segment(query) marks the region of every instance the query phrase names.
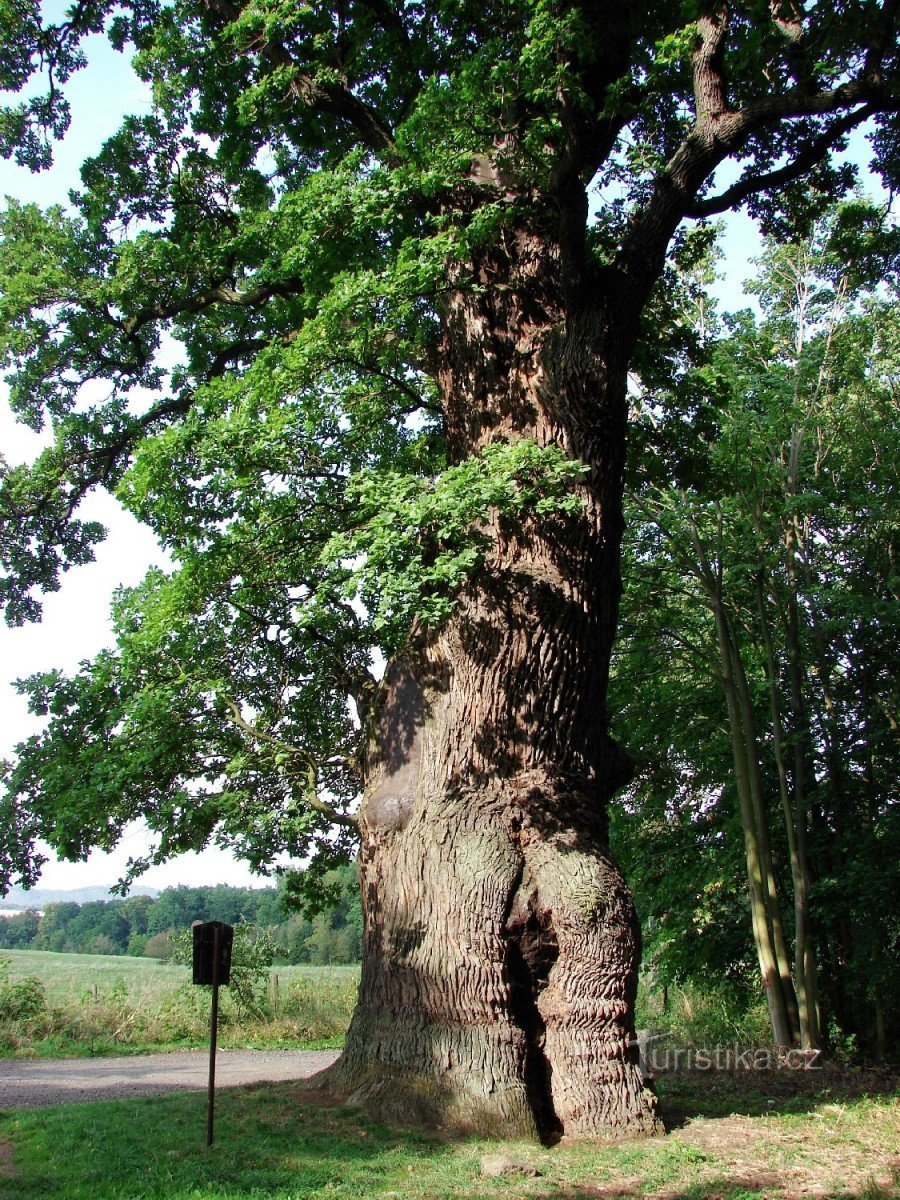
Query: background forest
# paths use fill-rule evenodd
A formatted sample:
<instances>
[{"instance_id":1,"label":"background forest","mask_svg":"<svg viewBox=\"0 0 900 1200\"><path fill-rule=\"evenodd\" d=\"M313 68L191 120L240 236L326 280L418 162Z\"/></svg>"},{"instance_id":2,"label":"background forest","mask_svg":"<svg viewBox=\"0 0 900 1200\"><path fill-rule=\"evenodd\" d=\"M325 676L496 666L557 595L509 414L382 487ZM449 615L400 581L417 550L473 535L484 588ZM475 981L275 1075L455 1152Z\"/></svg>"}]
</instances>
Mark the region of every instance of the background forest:
<instances>
[{"instance_id":1,"label":"background forest","mask_svg":"<svg viewBox=\"0 0 900 1200\"><path fill-rule=\"evenodd\" d=\"M331 902L326 909L308 917L287 908L285 888L183 887L164 889L158 896L136 895L123 899L82 903L64 902L46 904L41 914L28 910L0 920L0 949L27 949L69 953L117 955L170 959L174 951L174 938L186 931L194 920L219 920L232 925L247 924L268 935L275 963L350 964L360 960L362 920L356 871L350 866L333 871L325 881Z\"/></svg>"},{"instance_id":2,"label":"background forest","mask_svg":"<svg viewBox=\"0 0 900 1200\"><path fill-rule=\"evenodd\" d=\"M643 917L646 964L660 985L689 978L725 993L760 996L762 975L775 1040L835 1047L847 1039L883 1058L900 1030L900 826L897 718L898 469L900 330L896 300L897 235L875 208L856 200L821 220L807 241L766 241L751 288L758 307L719 319L703 290L705 259L684 276L680 311L684 340L663 382L645 378L635 387L624 615L614 672L615 726L638 757L636 778L614 813L615 841Z\"/></svg>"}]
</instances>

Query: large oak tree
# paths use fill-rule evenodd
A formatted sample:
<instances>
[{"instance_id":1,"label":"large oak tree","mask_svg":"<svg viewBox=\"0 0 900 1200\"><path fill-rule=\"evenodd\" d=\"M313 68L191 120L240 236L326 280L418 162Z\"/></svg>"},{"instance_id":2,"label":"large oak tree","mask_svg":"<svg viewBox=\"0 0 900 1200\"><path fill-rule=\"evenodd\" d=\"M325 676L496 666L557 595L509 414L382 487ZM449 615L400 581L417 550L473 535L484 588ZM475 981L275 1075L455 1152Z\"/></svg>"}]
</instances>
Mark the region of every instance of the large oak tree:
<instances>
[{"instance_id":1,"label":"large oak tree","mask_svg":"<svg viewBox=\"0 0 900 1200\"><path fill-rule=\"evenodd\" d=\"M886 173L897 167L897 2L608 4L536 0L349 0L329 5L230 0L80 0L54 25L28 0L5 2L0 80L23 95L0 120L3 149L39 170L67 123L65 88L86 34L105 29L153 88L153 113L129 120L84 171L71 213L11 205L2 220L2 341L16 410L35 426L52 421L55 441L30 469L9 468L3 482L4 603L13 622L38 616L37 591L57 586L60 570L86 559L101 531L76 517L80 499L95 485L112 489L155 530L179 566L118 601L118 646L71 680L51 676L31 686L35 706L51 714L51 732L28 748L6 798L6 872L33 873L36 834L71 856L114 842L126 820L141 813L159 833L158 856L220 836L256 860L358 837L366 932L360 1001L332 1084L388 1115L415 1111L502 1128L587 1134L653 1131L658 1121L630 1044L639 935L628 890L608 849L605 807L630 770L607 730L605 695L617 615L628 367L655 348L648 308L682 225L745 204L771 224L808 219L819 193L846 188L851 172L829 157L857 125L880 120L875 145ZM376 648L389 660L379 686L369 668Z\"/></svg>"}]
</instances>

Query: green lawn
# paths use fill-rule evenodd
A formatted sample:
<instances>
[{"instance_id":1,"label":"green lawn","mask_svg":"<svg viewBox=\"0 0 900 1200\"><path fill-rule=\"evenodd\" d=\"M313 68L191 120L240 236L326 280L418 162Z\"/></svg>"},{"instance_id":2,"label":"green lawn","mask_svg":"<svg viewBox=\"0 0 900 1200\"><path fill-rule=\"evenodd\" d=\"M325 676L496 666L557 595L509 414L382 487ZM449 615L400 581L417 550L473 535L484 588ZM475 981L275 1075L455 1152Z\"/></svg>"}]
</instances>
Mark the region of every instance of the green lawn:
<instances>
[{"instance_id":1,"label":"green lawn","mask_svg":"<svg viewBox=\"0 0 900 1200\"><path fill-rule=\"evenodd\" d=\"M618 1143L561 1143L554 1147L450 1136L439 1131L397 1131L366 1121L361 1113L339 1108L317 1108L289 1085L253 1087L219 1093L215 1147L204 1150L204 1096L192 1094L0 1114L0 1194L6 1200L301 1200L313 1196L339 1200L361 1197L407 1200L518 1198L565 1200L655 1196L671 1200L790 1200L806 1196L883 1200L900 1195L900 1103L886 1082L872 1093L831 1080L826 1087L767 1100L766 1090L738 1089L728 1078L715 1081L695 1078L661 1087L673 1129L666 1138Z\"/></svg>"}]
</instances>

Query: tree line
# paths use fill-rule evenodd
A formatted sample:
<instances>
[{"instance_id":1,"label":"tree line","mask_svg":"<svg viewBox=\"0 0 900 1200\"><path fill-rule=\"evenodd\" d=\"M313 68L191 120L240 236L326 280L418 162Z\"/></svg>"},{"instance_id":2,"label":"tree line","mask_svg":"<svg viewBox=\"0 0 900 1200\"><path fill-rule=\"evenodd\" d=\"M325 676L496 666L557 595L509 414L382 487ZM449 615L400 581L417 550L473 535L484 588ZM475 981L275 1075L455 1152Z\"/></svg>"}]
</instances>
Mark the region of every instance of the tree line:
<instances>
[{"instance_id":1,"label":"tree line","mask_svg":"<svg viewBox=\"0 0 900 1200\"><path fill-rule=\"evenodd\" d=\"M180 886L163 890L157 897L138 895L106 901L50 903L39 913L28 909L0 921L0 948L161 958L168 958L173 950L172 936L187 929L194 920L219 920L232 925L247 924L267 931L275 946L277 963L350 964L360 960L362 919L355 870L347 867L333 871L328 881L338 894L329 896L329 907L309 916L287 909L286 887L254 889L218 885L213 887Z\"/></svg>"},{"instance_id":2,"label":"tree line","mask_svg":"<svg viewBox=\"0 0 900 1200\"><path fill-rule=\"evenodd\" d=\"M703 256L682 281L683 346L673 374L635 398L634 470L629 491L623 623L614 670L615 723L633 750L639 771L623 802L614 809L615 838L644 919L646 953L652 973L662 983L691 979L750 999L764 994L776 1044L816 1048L849 1042L883 1059L900 1029L900 751L896 681L900 339L897 298L899 232L871 205L855 200L822 217L806 237L764 243L750 290L757 307L720 320L705 293Z\"/></svg>"}]
</instances>

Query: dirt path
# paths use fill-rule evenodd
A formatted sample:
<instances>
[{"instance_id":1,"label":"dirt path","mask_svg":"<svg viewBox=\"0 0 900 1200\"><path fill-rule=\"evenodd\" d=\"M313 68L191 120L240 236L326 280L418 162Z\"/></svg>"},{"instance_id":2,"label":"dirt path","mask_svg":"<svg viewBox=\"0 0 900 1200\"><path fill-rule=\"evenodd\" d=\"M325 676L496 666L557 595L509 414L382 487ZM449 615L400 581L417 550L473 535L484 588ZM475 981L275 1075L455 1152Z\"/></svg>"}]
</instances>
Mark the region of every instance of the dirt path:
<instances>
[{"instance_id":1,"label":"dirt path","mask_svg":"<svg viewBox=\"0 0 900 1200\"><path fill-rule=\"evenodd\" d=\"M208 1051L188 1051L144 1056L48 1060L0 1060L0 1109L155 1095L173 1091L202 1090L206 1088L208 1075ZM284 1081L307 1078L329 1066L339 1056L337 1051L278 1051L224 1050L217 1054L216 1088L268 1081Z\"/></svg>"}]
</instances>

